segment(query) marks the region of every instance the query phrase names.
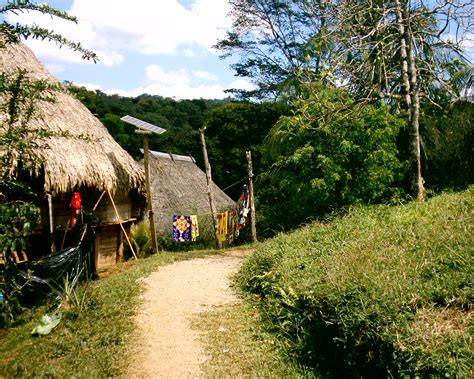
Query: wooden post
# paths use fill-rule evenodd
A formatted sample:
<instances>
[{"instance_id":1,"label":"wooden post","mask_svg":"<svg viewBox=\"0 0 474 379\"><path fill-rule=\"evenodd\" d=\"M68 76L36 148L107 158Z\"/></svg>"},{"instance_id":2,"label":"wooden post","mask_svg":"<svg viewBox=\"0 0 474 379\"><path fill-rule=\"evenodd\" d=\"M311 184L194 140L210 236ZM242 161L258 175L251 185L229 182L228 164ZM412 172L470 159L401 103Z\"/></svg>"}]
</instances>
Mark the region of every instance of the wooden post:
<instances>
[{"instance_id":1,"label":"wooden post","mask_svg":"<svg viewBox=\"0 0 474 379\"><path fill-rule=\"evenodd\" d=\"M143 134L144 158L144 164L146 181L147 203L148 214L149 220L150 234L154 251L156 253L158 252L158 248L156 234L154 219L153 206L153 199L151 189L150 177L149 166L149 152L148 137L151 132L140 130L136 130L136 133Z\"/></svg>"},{"instance_id":2,"label":"wooden post","mask_svg":"<svg viewBox=\"0 0 474 379\"><path fill-rule=\"evenodd\" d=\"M54 235L53 216L53 209L52 196L51 194L47 194L48 204L49 218L48 220L50 232L51 244L50 249L52 253L56 252L56 248L54 240Z\"/></svg>"},{"instance_id":3,"label":"wooden post","mask_svg":"<svg viewBox=\"0 0 474 379\"><path fill-rule=\"evenodd\" d=\"M254 243L259 241L257 239L256 227L256 223L255 204L254 199L253 176L253 171L252 164L251 151L247 151L246 153L246 157L248 164L248 170L249 192L249 197L251 213L251 229L252 239Z\"/></svg>"},{"instance_id":4,"label":"wooden post","mask_svg":"<svg viewBox=\"0 0 474 379\"><path fill-rule=\"evenodd\" d=\"M203 151L203 156L206 169L207 186L208 190L209 202L211 210L213 220L215 236L216 241L216 245L218 249L222 249L222 241L220 241L219 236L218 223L217 214L214 203L213 197L212 184L211 167L208 158L206 145L205 138L204 134L205 128L199 129Z\"/></svg>"},{"instance_id":5,"label":"wooden post","mask_svg":"<svg viewBox=\"0 0 474 379\"><path fill-rule=\"evenodd\" d=\"M131 251L135 259L139 259L138 258L134 250L130 240L123 225L121 221L120 216L114 201L111 194L109 190L107 190L108 194L114 209L120 226L127 241Z\"/></svg>"}]
</instances>

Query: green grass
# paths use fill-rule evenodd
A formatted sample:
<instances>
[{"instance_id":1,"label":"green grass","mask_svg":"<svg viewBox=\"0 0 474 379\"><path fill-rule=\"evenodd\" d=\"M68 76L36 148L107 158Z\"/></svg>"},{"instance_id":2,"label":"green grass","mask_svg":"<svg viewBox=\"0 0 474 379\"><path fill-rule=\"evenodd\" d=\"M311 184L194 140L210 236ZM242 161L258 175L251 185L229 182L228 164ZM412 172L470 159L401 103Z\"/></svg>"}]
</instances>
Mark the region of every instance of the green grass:
<instances>
[{"instance_id":1,"label":"green grass","mask_svg":"<svg viewBox=\"0 0 474 379\"><path fill-rule=\"evenodd\" d=\"M474 268L473 207L473 188L462 193L445 194L423 203L412 203L398 207L380 206L352 208L346 216L327 223L315 223L261 244L251 245L256 250L246 261L236 280L250 301L218 308L199 317L195 326L204 332L205 347L212 358L202 367L207 377L322 377L329 376L402 377L473 377L473 297L472 284ZM127 363L129 337L134 329L132 317L137 309L140 290L137 279L146 276L158 267L176 260L193 258L215 253L211 251L159 254L143 260L127 262L116 267L117 272L78 290L87 292L82 310L73 307L67 311L58 327L49 336L33 337L29 334L43 313L52 310L44 307L25 313L16 327L0 331L0 377L68 377L89 378L119 376Z\"/></svg>"},{"instance_id":2,"label":"green grass","mask_svg":"<svg viewBox=\"0 0 474 379\"><path fill-rule=\"evenodd\" d=\"M195 318L193 327L203 333L202 341L210 358L202 366L204 376L211 378L309 378L316 377L313 373L301 367L295 362L284 356L284 351L278 340L274 336L263 331L260 326L258 310L246 302L221 306L212 311L201 314Z\"/></svg>"},{"instance_id":3,"label":"green grass","mask_svg":"<svg viewBox=\"0 0 474 379\"><path fill-rule=\"evenodd\" d=\"M216 253L215 250L189 253L168 253L158 254L143 260L126 262L117 266L114 274L79 288L79 295L86 290L84 309L74 308L64 311L61 323L48 336L32 337L30 332L44 313L53 310L45 306L32 310L24 314L16 327L0 331L0 377L64 378L69 377L85 378L110 377L120 375L126 363L127 338L134 329L132 317L138 305L138 295L141 289L136 280L147 275L161 265L178 260L194 258Z\"/></svg>"},{"instance_id":4,"label":"green grass","mask_svg":"<svg viewBox=\"0 0 474 379\"><path fill-rule=\"evenodd\" d=\"M473 296L472 283L474 276L473 187L468 191L437 196L424 203L415 202L397 207L384 206L354 207L346 216L327 223L314 223L290 234L282 235L261 245L245 264L237 280L240 287L259 308L265 328L287 346L287 355L295 357L300 363L331 376L359 375L368 377L405 376L418 376L473 377Z\"/></svg>"}]
</instances>

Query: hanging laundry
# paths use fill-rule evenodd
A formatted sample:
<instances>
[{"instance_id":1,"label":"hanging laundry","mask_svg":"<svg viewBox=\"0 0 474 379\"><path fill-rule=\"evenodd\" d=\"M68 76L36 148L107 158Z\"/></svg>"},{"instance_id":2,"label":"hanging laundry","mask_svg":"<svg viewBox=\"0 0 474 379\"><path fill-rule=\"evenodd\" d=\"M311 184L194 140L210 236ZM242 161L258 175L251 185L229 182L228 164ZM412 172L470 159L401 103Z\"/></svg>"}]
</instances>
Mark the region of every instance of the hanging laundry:
<instances>
[{"instance_id":1,"label":"hanging laundry","mask_svg":"<svg viewBox=\"0 0 474 379\"><path fill-rule=\"evenodd\" d=\"M220 241L224 241L226 240L227 232L227 227L228 213L226 210L225 212L219 213L217 214L218 220L218 231L219 239Z\"/></svg>"},{"instance_id":2,"label":"hanging laundry","mask_svg":"<svg viewBox=\"0 0 474 379\"><path fill-rule=\"evenodd\" d=\"M230 212L229 216L228 227L227 239L230 243L231 242L239 236L238 212L238 207L234 207Z\"/></svg>"},{"instance_id":3,"label":"hanging laundry","mask_svg":"<svg viewBox=\"0 0 474 379\"><path fill-rule=\"evenodd\" d=\"M243 191L238 201L239 208L238 217L238 224L240 229L244 228L246 225L247 220L249 212L250 212L249 201L249 193L247 185L244 185Z\"/></svg>"},{"instance_id":4,"label":"hanging laundry","mask_svg":"<svg viewBox=\"0 0 474 379\"><path fill-rule=\"evenodd\" d=\"M173 241L191 241L192 237L192 227L191 216L185 215L173 215L172 237Z\"/></svg>"},{"instance_id":5,"label":"hanging laundry","mask_svg":"<svg viewBox=\"0 0 474 379\"><path fill-rule=\"evenodd\" d=\"M196 241L196 240L199 235L198 220L197 215L191 215L190 218L192 226L191 233L191 235L192 241Z\"/></svg>"}]
</instances>

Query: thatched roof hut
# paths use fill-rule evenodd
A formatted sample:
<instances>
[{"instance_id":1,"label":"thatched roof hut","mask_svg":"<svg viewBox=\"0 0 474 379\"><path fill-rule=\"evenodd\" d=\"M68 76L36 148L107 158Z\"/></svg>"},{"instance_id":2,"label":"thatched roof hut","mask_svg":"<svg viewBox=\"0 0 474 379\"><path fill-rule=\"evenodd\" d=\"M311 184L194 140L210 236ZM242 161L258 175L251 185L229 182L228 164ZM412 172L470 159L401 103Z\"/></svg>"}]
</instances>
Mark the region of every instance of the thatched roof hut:
<instances>
[{"instance_id":1,"label":"thatched roof hut","mask_svg":"<svg viewBox=\"0 0 474 379\"><path fill-rule=\"evenodd\" d=\"M39 140L33 154L38 163L34 171L43 193L53 195L53 214L56 240L60 246L71 211L69 205L73 191L80 191L84 209L91 210L103 191L110 191L118 210L118 216L106 194L95 212L96 220L96 257L98 266L112 264L121 256L123 236L118 224L120 220L129 226L139 216L141 196L144 191L144 172L142 167L116 142L97 118L77 99L65 89L53 92L54 102L36 101L34 114L28 124L29 128L45 129L54 134L43 140ZM38 60L30 49L25 44L9 44L4 48L0 48L0 71L14 76L20 70L25 70L30 81L42 80L53 85L61 85ZM42 201L42 229L48 225L48 204ZM0 112L0 121L6 119L6 114Z\"/></svg>"},{"instance_id":2,"label":"thatched roof hut","mask_svg":"<svg viewBox=\"0 0 474 379\"><path fill-rule=\"evenodd\" d=\"M97 118L77 99L66 91L54 92L55 102L38 101L35 115L29 124L30 128L46 128L52 132L60 134L67 133L67 136L56 136L40 142L38 147L35 151L40 161L43 161L44 177L44 190L54 195L71 191L76 186L94 187L100 190L109 190L113 193L121 189L126 190L143 186L144 178L143 170L131 157L125 150L120 147ZM1 50L0 67L1 72L13 74L19 69L26 70L31 80L43 80L53 84L60 84L38 60L30 49L25 44L9 44Z\"/></svg>"},{"instance_id":3,"label":"thatched roof hut","mask_svg":"<svg viewBox=\"0 0 474 379\"><path fill-rule=\"evenodd\" d=\"M213 238L212 234L211 213L208 194L206 174L196 165L194 157L150 151L150 175L152 182L153 211L158 235L165 236L171 235L172 221L172 215L198 215L201 235L205 238L207 232L209 238ZM213 183L213 194L216 207L218 211L230 209L235 202L221 190L217 185Z\"/></svg>"}]
</instances>

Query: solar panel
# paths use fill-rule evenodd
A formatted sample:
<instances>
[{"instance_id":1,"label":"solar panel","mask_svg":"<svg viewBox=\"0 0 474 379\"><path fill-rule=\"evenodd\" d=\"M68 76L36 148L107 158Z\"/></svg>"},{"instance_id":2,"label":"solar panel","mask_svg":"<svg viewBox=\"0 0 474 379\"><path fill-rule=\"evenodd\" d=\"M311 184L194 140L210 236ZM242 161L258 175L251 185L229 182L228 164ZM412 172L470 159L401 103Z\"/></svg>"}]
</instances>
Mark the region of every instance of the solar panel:
<instances>
[{"instance_id":1,"label":"solar panel","mask_svg":"<svg viewBox=\"0 0 474 379\"><path fill-rule=\"evenodd\" d=\"M123 121L129 123L141 129L153 132L158 134L162 134L167 130L154 125L138 119L128 115L121 117L122 122Z\"/></svg>"}]
</instances>

